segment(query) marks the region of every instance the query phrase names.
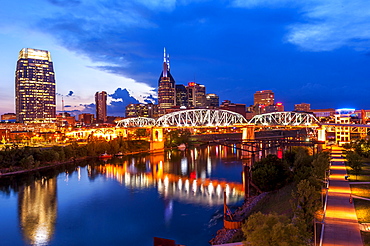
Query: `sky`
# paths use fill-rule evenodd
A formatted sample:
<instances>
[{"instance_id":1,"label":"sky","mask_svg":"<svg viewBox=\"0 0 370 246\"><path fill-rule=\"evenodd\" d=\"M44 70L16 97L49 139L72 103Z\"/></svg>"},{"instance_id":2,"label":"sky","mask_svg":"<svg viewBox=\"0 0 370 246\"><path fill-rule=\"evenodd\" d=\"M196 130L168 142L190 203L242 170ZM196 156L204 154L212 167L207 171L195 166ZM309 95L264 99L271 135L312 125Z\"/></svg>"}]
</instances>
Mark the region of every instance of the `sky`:
<instances>
[{"instance_id":1,"label":"sky","mask_svg":"<svg viewBox=\"0 0 370 246\"><path fill-rule=\"evenodd\" d=\"M295 103L310 103L313 109L348 107L358 109L370 109L369 95L370 87L370 7L367 0L228 0L31 0L14 0L1 2L0 15L0 113L15 112L14 86L14 75L19 51L23 48L32 48L50 51L54 65L57 90L57 111L62 111L62 97L66 110L75 114L86 112L94 113L94 96L97 91L105 90L108 94L108 115L124 116L124 106L129 103L154 101L157 96L156 90L162 67L164 46L170 55L171 73L178 84L185 84L192 81L206 86L206 93L215 93L223 100L249 105L253 104L253 94L259 90L273 90L276 102L282 102L287 110L293 110Z\"/></svg>"}]
</instances>

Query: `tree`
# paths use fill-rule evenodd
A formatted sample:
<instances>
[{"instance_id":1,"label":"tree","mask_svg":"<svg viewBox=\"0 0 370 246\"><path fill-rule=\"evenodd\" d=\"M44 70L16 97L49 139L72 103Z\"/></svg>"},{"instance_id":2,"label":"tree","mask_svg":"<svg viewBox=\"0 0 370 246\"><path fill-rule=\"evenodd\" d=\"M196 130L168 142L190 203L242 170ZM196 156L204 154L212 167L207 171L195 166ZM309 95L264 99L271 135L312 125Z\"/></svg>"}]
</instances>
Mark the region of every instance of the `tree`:
<instances>
[{"instance_id":1,"label":"tree","mask_svg":"<svg viewBox=\"0 0 370 246\"><path fill-rule=\"evenodd\" d=\"M172 130L166 133L165 144L166 147L176 147L181 144L184 143L184 144L188 143L190 135L191 135L190 131L186 130L175 129L177 130Z\"/></svg>"},{"instance_id":2,"label":"tree","mask_svg":"<svg viewBox=\"0 0 370 246\"><path fill-rule=\"evenodd\" d=\"M316 191L315 187L311 185L308 180L301 180L297 186L297 191L292 193L293 200L291 200L292 208L294 213L293 224L296 225L299 230L299 234L302 240L308 240L312 236L310 228L312 224L314 217L315 213L318 209L320 205L319 201L320 195L318 191Z\"/></svg>"},{"instance_id":3,"label":"tree","mask_svg":"<svg viewBox=\"0 0 370 246\"><path fill-rule=\"evenodd\" d=\"M145 137L149 134L147 134L147 130L144 128L139 128L135 131L135 135L139 138L140 141L141 137Z\"/></svg>"},{"instance_id":4,"label":"tree","mask_svg":"<svg viewBox=\"0 0 370 246\"><path fill-rule=\"evenodd\" d=\"M21 158L20 165L23 167L27 169L28 169L32 168L35 162L33 156L31 155L27 156L29 157L24 157L22 160Z\"/></svg>"},{"instance_id":5,"label":"tree","mask_svg":"<svg viewBox=\"0 0 370 246\"><path fill-rule=\"evenodd\" d=\"M252 182L259 187L262 191L269 191L281 188L283 186L286 184L289 176L287 167L282 160L275 155L269 155L265 158L261 159L261 161L256 162L252 168Z\"/></svg>"},{"instance_id":6,"label":"tree","mask_svg":"<svg viewBox=\"0 0 370 246\"><path fill-rule=\"evenodd\" d=\"M346 151L346 156L347 164L352 170L356 176L356 181L357 179L357 175L361 172L363 165L362 158L357 152L351 151Z\"/></svg>"},{"instance_id":7,"label":"tree","mask_svg":"<svg viewBox=\"0 0 370 246\"><path fill-rule=\"evenodd\" d=\"M265 215L260 212L250 215L246 223L242 226L242 230L246 239L245 244L253 246L258 246L262 245L267 246L297 246L306 245L306 243L300 239L299 234L298 228L292 223L289 220L285 215L278 215L275 213Z\"/></svg>"}]
</instances>

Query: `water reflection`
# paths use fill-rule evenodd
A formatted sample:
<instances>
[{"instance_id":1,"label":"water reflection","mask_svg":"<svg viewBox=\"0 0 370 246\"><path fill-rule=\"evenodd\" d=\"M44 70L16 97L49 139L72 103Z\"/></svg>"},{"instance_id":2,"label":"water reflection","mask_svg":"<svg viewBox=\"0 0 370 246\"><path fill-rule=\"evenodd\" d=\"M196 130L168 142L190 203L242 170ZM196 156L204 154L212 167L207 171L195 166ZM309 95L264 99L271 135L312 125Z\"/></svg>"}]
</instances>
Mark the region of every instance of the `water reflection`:
<instances>
[{"instance_id":1,"label":"water reflection","mask_svg":"<svg viewBox=\"0 0 370 246\"><path fill-rule=\"evenodd\" d=\"M18 222L15 213L12 222L17 223L21 229L5 235L6 240L17 238L11 245L68 245L65 240L70 243L81 235L81 241L85 242L93 237L97 244L104 245L105 240L112 230L119 228L120 232L128 230L121 221L129 221L133 228L144 228L149 239L153 236L161 236L155 228L160 228L161 220L167 227L160 229L161 233L168 232L164 237L172 237L185 235L183 240L186 242L188 232L177 226L185 224L189 226L187 230L194 230L193 234L200 233L197 237L203 237L203 242L207 242L214 231L207 234L202 234L203 225L209 221L209 216L214 216L214 210L223 205L223 191L227 191L228 203L232 204L244 199L244 190L241 181L241 175L242 165L239 153L235 154L233 149L219 146L208 147L181 151L172 151L154 155L131 156L108 160L89 160L76 164L62 165L48 169L18 176L16 178L0 179L0 193L8 195L0 198L18 202ZM102 236L96 235L87 211L96 212L96 217L105 222L106 230L102 228ZM106 202L110 204L116 204L121 210L113 216L107 216L106 205L100 210L95 209ZM163 217L154 219L149 224L147 220L140 221L140 214L151 216L159 214ZM131 238L134 230L123 235L118 232L114 237L118 240ZM130 197L132 203L128 203L123 198L126 194L126 190L130 190ZM80 226L70 225L68 221L79 221L80 215L82 219ZM144 211L137 208L136 204L145 204L149 209ZM117 180L122 186L114 182L99 182L105 179ZM8 209L0 199L0 210ZM158 204L158 200L164 210L158 210ZM100 191L106 189L104 193L96 193L95 189ZM55 227L58 212L58 228ZM199 212L192 218L194 210ZM24 238L22 242L16 241L22 237ZM142 235L134 236L140 240ZM193 242L186 245L198 245ZM70 239L66 236L73 234ZM119 204L116 199L121 199ZM195 226L194 220L198 221ZM153 209L153 213L148 210ZM91 235L89 231L94 231Z\"/></svg>"},{"instance_id":2,"label":"water reflection","mask_svg":"<svg viewBox=\"0 0 370 246\"><path fill-rule=\"evenodd\" d=\"M22 232L26 242L32 245L48 245L54 233L54 226L56 221L57 209L57 186L56 177L48 179L44 178L39 180L35 180L32 184L26 185L20 188L18 197L19 211L19 221Z\"/></svg>"},{"instance_id":3,"label":"water reflection","mask_svg":"<svg viewBox=\"0 0 370 246\"><path fill-rule=\"evenodd\" d=\"M170 152L134 159L124 161L120 164L114 164L108 163L92 167L91 173L104 175L106 178L113 179L128 187L136 189L142 189L152 187L156 187L159 193L167 200L177 200L182 202L189 203L214 206L223 204L223 192L226 191L228 202L234 203L244 198L244 188L241 182L228 182L223 179L212 178L212 165L211 156L213 151L216 156L219 150L222 154L218 157L223 158L227 158L227 149L218 147L208 148L198 150L193 148L187 156L181 156L182 152ZM228 151L235 155L234 149Z\"/></svg>"}]
</instances>

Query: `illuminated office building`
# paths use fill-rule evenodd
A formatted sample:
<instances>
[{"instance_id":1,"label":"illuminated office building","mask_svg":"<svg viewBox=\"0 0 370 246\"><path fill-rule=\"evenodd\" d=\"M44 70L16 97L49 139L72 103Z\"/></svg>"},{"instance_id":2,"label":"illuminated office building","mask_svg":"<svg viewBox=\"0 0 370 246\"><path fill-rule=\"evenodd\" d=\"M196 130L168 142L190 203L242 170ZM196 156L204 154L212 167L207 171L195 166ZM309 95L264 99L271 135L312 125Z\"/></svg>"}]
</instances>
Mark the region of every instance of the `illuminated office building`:
<instances>
[{"instance_id":1,"label":"illuminated office building","mask_svg":"<svg viewBox=\"0 0 370 246\"><path fill-rule=\"evenodd\" d=\"M170 109L176 105L175 81L172 76L170 72L169 56L167 54L166 56L166 51L164 48L164 54L163 69L159 79L158 88L158 112L159 116L166 114L166 109Z\"/></svg>"},{"instance_id":2,"label":"illuminated office building","mask_svg":"<svg viewBox=\"0 0 370 246\"><path fill-rule=\"evenodd\" d=\"M184 108L188 108L189 104L187 89L187 87L181 84L178 84L175 86L176 90L176 106L178 106Z\"/></svg>"},{"instance_id":3,"label":"illuminated office building","mask_svg":"<svg viewBox=\"0 0 370 246\"><path fill-rule=\"evenodd\" d=\"M55 78L51 56L49 51L27 48L23 48L19 53L15 77L16 114L17 121L22 123L37 122L53 122L56 118L56 103L55 82Z\"/></svg>"},{"instance_id":4,"label":"illuminated office building","mask_svg":"<svg viewBox=\"0 0 370 246\"><path fill-rule=\"evenodd\" d=\"M158 113L158 105L150 103L146 104L130 104L126 106L126 110L125 111L126 117L143 117L156 118Z\"/></svg>"},{"instance_id":5,"label":"illuminated office building","mask_svg":"<svg viewBox=\"0 0 370 246\"><path fill-rule=\"evenodd\" d=\"M206 104L207 108L218 108L219 106L219 96L215 94L211 93L213 94L207 94L206 97Z\"/></svg>"},{"instance_id":6,"label":"illuminated office building","mask_svg":"<svg viewBox=\"0 0 370 246\"><path fill-rule=\"evenodd\" d=\"M295 104L294 109L294 111L301 112L309 112L310 110L310 104L304 103L300 103L302 104Z\"/></svg>"},{"instance_id":7,"label":"illuminated office building","mask_svg":"<svg viewBox=\"0 0 370 246\"><path fill-rule=\"evenodd\" d=\"M96 92L95 96L96 108L96 120L98 123L102 123L106 122L107 116L107 93L104 91L100 92Z\"/></svg>"},{"instance_id":8,"label":"illuminated office building","mask_svg":"<svg viewBox=\"0 0 370 246\"><path fill-rule=\"evenodd\" d=\"M254 105L263 105L267 106L275 104L274 103L274 93L270 90L264 90L260 91L257 91L254 95Z\"/></svg>"},{"instance_id":9,"label":"illuminated office building","mask_svg":"<svg viewBox=\"0 0 370 246\"><path fill-rule=\"evenodd\" d=\"M187 88L186 86L188 93L188 101L189 107L196 108L205 108L206 104L206 88L204 85L198 84L194 82L189 82Z\"/></svg>"}]
</instances>

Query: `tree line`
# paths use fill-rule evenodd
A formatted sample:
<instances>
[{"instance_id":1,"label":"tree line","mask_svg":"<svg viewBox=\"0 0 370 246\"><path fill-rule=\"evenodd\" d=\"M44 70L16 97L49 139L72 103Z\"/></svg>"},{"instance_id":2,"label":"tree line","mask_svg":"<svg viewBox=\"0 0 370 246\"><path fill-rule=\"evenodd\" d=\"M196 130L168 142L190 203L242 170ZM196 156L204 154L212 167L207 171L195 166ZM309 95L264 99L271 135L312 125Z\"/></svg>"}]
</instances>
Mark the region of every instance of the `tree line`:
<instances>
[{"instance_id":1,"label":"tree line","mask_svg":"<svg viewBox=\"0 0 370 246\"><path fill-rule=\"evenodd\" d=\"M269 155L254 164L252 168L252 182L256 185L263 191L273 191L281 188L289 184L293 184L294 189L292 192L290 201L292 214L290 217L287 215L279 215L275 213L263 214L259 212L251 215L243 225L242 229L248 245L288 245L292 246L299 245L311 245L315 214L320 208L320 197L325 179L326 172L329 168L330 162L330 154L326 151L320 152L314 155L309 153L309 149L302 147L297 147L284 153L283 159L279 159L276 155Z\"/></svg>"},{"instance_id":2,"label":"tree line","mask_svg":"<svg viewBox=\"0 0 370 246\"><path fill-rule=\"evenodd\" d=\"M117 138L110 141L102 140L90 141L85 144L79 144L75 142L65 146L54 146L49 148L33 147L18 148L16 145L12 147L6 146L4 150L0 151L0 168L7 171L12 171L36 168L42 166L50 165L50 163L70 161L78 158L91 156L92 157L105 153L110 154L116 154L120 152L124 154L141 151L149 151L149 142L142 140L125 140L122 138Z\"/></svg>"}]
</instances>

